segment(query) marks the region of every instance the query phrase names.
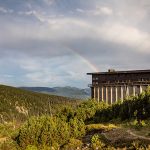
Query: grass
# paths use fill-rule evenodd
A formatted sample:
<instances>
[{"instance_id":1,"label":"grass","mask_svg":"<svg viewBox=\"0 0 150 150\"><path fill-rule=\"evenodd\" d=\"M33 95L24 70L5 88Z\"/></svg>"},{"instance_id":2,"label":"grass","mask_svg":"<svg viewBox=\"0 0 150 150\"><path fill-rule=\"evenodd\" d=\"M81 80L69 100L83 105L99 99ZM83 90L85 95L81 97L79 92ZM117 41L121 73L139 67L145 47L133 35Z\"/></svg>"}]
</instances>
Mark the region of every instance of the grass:
<instances>
[{"instance_id":1,"label":"grass","mask_svg":"<svg viewBox=\"0 0 150 150\"><path fill-rule=\"evenodd\" d=\"M10 137L12 133L16 130L16 125L14 123L10 122L6 124L0 124L0 138L9 137Z\"/></svg>"},{"instance_id":2,"label":"grass","mask_svg":"<svg viewBox=\"0 0 150 150\"><path fill-rule=\"evenodd\" d=\"M20 125L12 122L10 122L6 124L0 124L0 150L17 150L16 146L11 138L11 136L14 132Z\"/></svg>"},{"instance_id":3,"label":"grass","mask_svg":"<svg viewBox=\"0 0 150 150\"><path fill-rule=\"evenodd\" d=\"M98 130L101 131L106 131L104 132L109 131L110 131L110 130L118 128L116 125L112 124L89 124L91 125L86 125L86 128L87 132Z\"/></svg>"}]
</instances>

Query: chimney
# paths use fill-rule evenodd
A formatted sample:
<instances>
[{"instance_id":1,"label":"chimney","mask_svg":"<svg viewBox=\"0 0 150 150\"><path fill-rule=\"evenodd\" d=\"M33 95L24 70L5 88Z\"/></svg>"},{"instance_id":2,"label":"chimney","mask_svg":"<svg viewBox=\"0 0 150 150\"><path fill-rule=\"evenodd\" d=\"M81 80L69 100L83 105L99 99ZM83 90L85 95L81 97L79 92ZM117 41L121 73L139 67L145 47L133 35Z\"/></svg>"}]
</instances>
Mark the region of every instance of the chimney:
<instances>
[{"instance_id":1,"label":"chimney","mask_svg":"<svg viewBox=\"0 0 150 150\"><path fill-rule=\"evenodd\" d=\"M110 72L115 72L115 69L108 69L108 72L112 73Z\"/></svg>"}]
</instances>

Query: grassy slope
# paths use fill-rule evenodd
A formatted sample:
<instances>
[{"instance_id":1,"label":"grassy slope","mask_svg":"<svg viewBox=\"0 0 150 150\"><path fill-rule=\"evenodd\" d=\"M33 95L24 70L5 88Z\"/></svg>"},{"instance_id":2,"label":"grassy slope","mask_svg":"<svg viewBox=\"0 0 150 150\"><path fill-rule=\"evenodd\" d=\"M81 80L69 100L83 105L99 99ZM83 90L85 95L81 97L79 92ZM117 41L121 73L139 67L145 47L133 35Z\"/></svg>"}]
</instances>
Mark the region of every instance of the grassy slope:
<instances>
[{"instance_id":1,"label":"grassy slope","mask_svg":"<svg viewBox=\"0 0 150 150\"><path fill-rule=\"evenodd\" d=\"M0 85L0 122L16 120L23 121L28 117L35 115L48 114L53 113L60 109L63 105L75 105L79 103L79 101L63 97L59 96L49 95L37 93L32 92L16 88L2 85Z\"/></svg>"}]
</instances>

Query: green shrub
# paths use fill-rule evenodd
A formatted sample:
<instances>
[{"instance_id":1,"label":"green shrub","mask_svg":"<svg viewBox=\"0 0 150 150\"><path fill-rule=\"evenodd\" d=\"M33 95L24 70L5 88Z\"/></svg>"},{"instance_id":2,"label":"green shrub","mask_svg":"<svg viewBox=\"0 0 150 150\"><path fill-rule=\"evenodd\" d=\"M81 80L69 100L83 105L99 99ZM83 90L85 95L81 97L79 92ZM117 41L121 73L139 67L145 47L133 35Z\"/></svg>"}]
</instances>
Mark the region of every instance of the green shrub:
<instances>
[{"instance_id":1,"label":"green shrub","mask_svg":"<svg viewBox=\"0 0 150 150\"><path fill-rule=\"evenodd\" d=\"M83 148L82 147L82 143L83 145L82 141L81 141L77 139L70 139L68 143L65 145L64 146L62 149L65 150L75 150Z\"/></svg>"},{"instance_id":2,"label":"green shrub","mask_svg":"<svg viewBox=\"0 0 150 150\"><path fill-rule=\"evenodd\" d=\"M86 122L86 121L90 121L94 119L93 118L95 114L98 109L102 109L107 108L107 104L103 102L99 103L97 101L93 100L88 100L90 101L87 101L79 105L76 110L76 115L78 119L81 119Z\"/></svg>"},{"instance_id":3,"label":"green shrub","mask_svg":"<svg viewBox=\"0 0 150 150\"><path fill-rule=\"evenodd\" d=\"M74 138L79 137L85 134L85 126L83 121L76 118L72 119L69 123L57 117L41 116L43 117L36 118L38 117L33 117L28 120L19 130L12 138L19 146L20 147L24 149L29 145L33 145L37 147L41 147L45 145L51 147L55 147L53 148L59 147L63 145L68 142L71 137Z\"/></svg>"},{"instance_id":4,"label":"green shrub","mask_svg":"<svg viewBox=\"0 0 150 150\"><path fill-rule=\"evenodd\" d=\"M38 150L38 148L37 147L32 145L28 145L26 149L27 150Z\"/></svg>"},{"instance_id":5,"label":"green shrub","mask_svg":"<svg viewBox=\"0 0 150 150\"><path fill-rule=\"evenodd\" d=\"M71 119L69 123L70 127L70 129L71 137L76 138L83 136L85 133L85 125L83 121L84 120L79 120L76 118L72 119Z\"/></svg>"},{"instance_id":6,"label":"green shrub","mask_svg":"<svg viewBox=\"0 0 150 150\"><path fill-rule=\"evenodd\" d=\"M91 145L94 150L98 149L102 149L106 146L105 145L100 139L99 135L97 134L96 134L92 136L91 141Z\"/></svg>"},{"instance_id":7,"label":"green shrub","mask_svg":"<svg viewBox=\"0 0 150 150\"><path fill-rule=\"evenodd\" d=\"M38 118L34 117L33 117L26 122L20 129L16 135L15 134L13 138L21 148L26 148L27 145L33 145L37 146L44 145L52 146L56 143L61 144L65 143L69 138L70 136L69 125L65 122L58 118L45 116L43 116Z\"/></svg>"},{"instance_id":8,"label":"green shrub","mask_svg":"<svg viewBox=\"0 0 150 150\"><path fill-rule=\"evenodd\" d=\"M96 111L100 109L100 110L108 107L106 103L103 102L99 103L96 101L92 99L93 100L89 100L84 102L77 106L75 110L74 111L73 107L68 106L61 110L57 115L57 117L58 117L68 122L72 119L77 118L79 120L83 120L84 122L89 124L90 123L94 121L94 118L93 118L95 115Z\"/></svg>"},{"instance_id":9,"label":"green shrub","mask_svg":"<svg viewBox=\"0 0 150 150\"><path fill-rule=\"evenodd\" d=\"M149 118L150 118L150 91L149 87L146 91L139 95L134 97L130 97L122 102L121 104L119 101L119 103L111 105L107 107L105 107L98 109L97 110L94 117L96 123L97 122L107 122L113 119L118 119L118 118L122 120L122 121L132 119L136 119L139 123L139 125L141 121L146 119Z\"/></svg>"}]
</instances>

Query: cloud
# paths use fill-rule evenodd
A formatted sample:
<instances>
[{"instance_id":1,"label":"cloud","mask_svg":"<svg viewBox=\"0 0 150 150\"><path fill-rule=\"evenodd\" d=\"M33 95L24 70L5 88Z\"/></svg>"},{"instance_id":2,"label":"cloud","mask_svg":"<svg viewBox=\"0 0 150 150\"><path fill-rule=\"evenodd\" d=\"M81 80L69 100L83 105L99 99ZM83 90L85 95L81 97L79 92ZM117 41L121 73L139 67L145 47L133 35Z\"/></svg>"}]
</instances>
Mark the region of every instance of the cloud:
<instances>
[{"instance_id":1,"label":"cloud","mask_svg":"<svg viewBox=\"0 0 150 150\"><path fill-rule=\"evenodd\" d=\"M7 9L3 7L0 7L0 12L5 13L10 13L10 14L14 12L12 9Z\"/></svg>"},{"instance_id":2,"label":"cloud","mask_svg":"<svg viewBox=\"0 0 150 150\"><path fill-rule=\"evenodd\" d=\"M113 15L113 10L111 8L104 6L95 6L97 7L92 10L85 10L78 8L76 10L77 12L90 16L88 15L93 16L101 16L105 15L103 16L108 15Z\"/></svg>"},{"instance_id":3,"label":"cloud","mask_svg":"<svg viewBox=\"0 0 150 150\"><path fill-rule=\"evenodd\" d=\"M113 23L115 24L107 25L103 26L99 31L103 36L104 34L103 38L109 41L114 42L119 44L123 44L129 46L133 48L133 50L138 51L149 53L150 53L149 48L150 50L150 44L149 42L150 38L150 34L147 33L142 31L135 27L131 26L123 25L119 23Z\"/></svg>"},{"instance_id":4,"label":"cloud","mask_svg":"<svg viewBox=\"0 0 150 150\"><path fill-rule=\"evenodd\" d=\"M28 55L35 56L51 57L61 55L70 55L70 53L67 49L67 45L73 42L88 38L89 39L99 42L97 39L111 43L121 44L124 46L129 46L133 51L138 52L146 52L148 55L150 52L149 50L150 46L149 42L150 40L150 34L134 26L123 24L120 22L106 22L99 24L95 24L88 21L83 20L76 18L62 17L64 18L50 18L52 19L46 18L40 17L45 22L39 26L31 24L26 25L22 24L18 25L19 24L0 25L2 30L0 32L4 36L0 38L0 47L9 51L11 48L11 51L17 51L20 53L24 53ZM83 51L82 53L86 55L87 51L79 48L79 51Z\"/></svg>"},{"instance_id":5,"label":"cloud","mask_svg":"<svg viewBox=\"0 0 150 150\"><path fill-rule=\"evenodd\" d=\"M99 6L98 6L95 8L97 9L92 12L94 16L95 15L112 15L113 14L113 10L111 8L104 6L105 7Z\"/></svg>"},{"instance_id":6,"label":"cloud","mask_svg":"<svg viewBox=\"0 0 150 150\"><path fill-rule=\"evenodd\" d=\"M71 85L79 87L79 86L84 87L86 86L87 78L85 72L87 72L89 70L93 71L92 70L86 63L77 57L76 58L73 54L71 57L67 57L65 56L60 58L60 57L50 59L32 58L26 57L22 59L16 61L17 64L19 64L20 69L24 71L25 73L22 77L22 79L24 79L26 85L30 84L38 86L40 85L47 86L57 86L58 84L62 86ZM73 70L75 71L72 71L72 66L74 66ZM82 86L78 84L82 83ZM78 60L78 61L75 60L79 59Z\"/></svg>"},{"instance_id":7,"label":"cloud","mask_svg":"<svg viewBox=\"0 0 150 150\"><path fill-rule=\"evenodd\" d=\"M81 13L85 13L85 11L83 9L77 8L76 11Z\"/></svg>"},{"instance_id":8,"label":"cloud","mask_svg":"<svg viewBox=\"0 0 150 150\"><path fill-rule=\"evenodd\" d=\"M0 8L0 12L5 13L7 13L7 10L5 8L1 7Z\"/></svg>"},{"instance_id":9,"label":"cloud","mask_svg":"<svg viewBox=\"0 0 150 150\"><path fill-rule=\"evenodd\" d=\"M94 71L96 67L105 72L108 68L127 69L139 69L149 67L150 45L150 29L149 12L148 1L132 0L121 1L119 0L107 1L87 0L86 3L81 0L69 0L71 1L63 0L45 0L43 1L36 1L20 2L18 5L17 1L12 4L4 2L0 10L1 15L0 20L0 56L1 58L0 63L3 68L0 73L5 80L4 75L14 75L9 80L10 83L18 85L29 83L31 85L43 85L47 86L52 85L69 85L69 84L80 87L90 82L85 76L86 72ZM17 75L18 79L13 78ZM12 13L8 10L13 10L13 13Z\"/></svg>"},{"instance_id":10,"label":"cloud","mask_svg":"<svg viewBox=\"0 0 150 150\"><path fill-rule=\"evenodd\" d=\"M55 1L56 0L42 0L48 5L52 5Z\"/></svg>"}]
</instances>

